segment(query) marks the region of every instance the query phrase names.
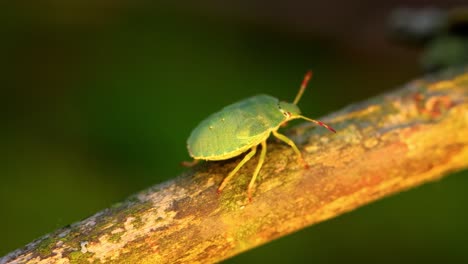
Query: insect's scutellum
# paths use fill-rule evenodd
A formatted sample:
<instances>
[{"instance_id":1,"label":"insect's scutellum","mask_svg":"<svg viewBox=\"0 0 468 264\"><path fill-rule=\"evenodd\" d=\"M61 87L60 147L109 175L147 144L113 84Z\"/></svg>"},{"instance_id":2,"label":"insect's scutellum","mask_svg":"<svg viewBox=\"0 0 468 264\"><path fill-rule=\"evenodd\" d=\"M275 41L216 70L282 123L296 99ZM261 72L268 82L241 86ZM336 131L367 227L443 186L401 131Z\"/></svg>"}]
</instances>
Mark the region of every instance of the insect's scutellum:
<instances>
[{"instance_id":1,"label":"insect's scutellum","mask_svg":"<svg viewBox=\"0 0 468 264\"><path fill-rule=\"evenodd\" d=\"M187 142L189 153L195 160L224 160L238 156L244 153L247 153L244 157L222 182L218 189L218 193L222 191L232 177L236 174L239 169L255 155L258 145L262 147L260 157L250 182L247 190L249 201L251 200L252 194L256 178L261 169L266 153L266 141L271 134L292 147L298 158L299 162L303 163L305 168L308 167L300 151L292 140L277 132L280 127L288 121L295 119L303 119L326 128L332 132L336 132L334 129L320 121L309 118L301 115L300 110L297 105L303 94L312 75L312 71L308 71L305 75L298 92L293 103L283 102L269 95L260 95L254 96L233 104L226 107L202 121L192 132ZM221 127L219 124L220 119L223 124Z\"/></svg>"}]
</instances>

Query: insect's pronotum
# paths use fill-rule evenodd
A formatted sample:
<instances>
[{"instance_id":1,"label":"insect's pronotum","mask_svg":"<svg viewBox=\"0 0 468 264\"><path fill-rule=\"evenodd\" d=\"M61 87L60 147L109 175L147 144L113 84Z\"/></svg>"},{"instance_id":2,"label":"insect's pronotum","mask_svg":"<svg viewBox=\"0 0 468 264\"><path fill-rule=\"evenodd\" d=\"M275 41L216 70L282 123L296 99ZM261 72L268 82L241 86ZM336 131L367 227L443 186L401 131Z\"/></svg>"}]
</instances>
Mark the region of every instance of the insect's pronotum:
<instances>
[{"instance_id":1,"label":"insect's pronotum","mask_svg":"<svg viewBox=\"0 0 468 264\"><path fill-rule=\"evenodd\" d=\"M319 121L302 116L300 110L297 105L312 75L312 71L308 71L303 80L298 93L292 103L281 101L274 97L262 94L245 99L225 107L222 110L211 115L200 123L191 133L187 142L187 147L190 155L194 160L193 164L201 160L208 160L212 161L229 159L248 151L248 152L235 168L231 171L218 188L218 192L221 192L229 181L243 165L255 155L258 145L262 146L259 160L247 189L249 201L251 200L253 187L257 176L261 168L265 158L267 147L266 141L271 134L293 148L300 162L307 166L300 151L292 140L282 134L278 133L278 129L287 122L294 119L303 119L324 127L333 132L336 132L333 128Z\"/></svg>"}]
</instances>

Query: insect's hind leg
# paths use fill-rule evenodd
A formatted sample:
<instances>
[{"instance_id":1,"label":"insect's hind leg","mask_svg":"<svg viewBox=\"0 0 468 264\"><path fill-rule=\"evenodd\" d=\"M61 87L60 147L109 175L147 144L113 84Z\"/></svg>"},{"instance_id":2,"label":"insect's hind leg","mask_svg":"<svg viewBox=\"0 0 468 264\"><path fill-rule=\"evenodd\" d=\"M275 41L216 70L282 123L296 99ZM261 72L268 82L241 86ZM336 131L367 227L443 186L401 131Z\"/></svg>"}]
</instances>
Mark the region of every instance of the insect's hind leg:
<instances>
[{"instance_id":1,"label":"insect's hind leg","mask_svg":"<svg viewBox=\"0 0 468 264\"><path fill-rule=\"evenodd\" d=\"M261 142L262 148L260 156L259 161L252 177L250 183L249 182L247 193L248 191L248 195L249 203L252 199L252 194L251 196L252 189L255 183L257 177L262 166L263 165L266 154L267 147L266 142L266 140Z\"/></svg>"},{"instance_id":2,"label":"insect's hind leg","mask_svg":"<svg viewBox=\"0 0 468 264\"><path fill-rule=\"evenodd\" d=\"M276 131L272 131L273 135L293 148L293 149L297 155L299 160L304 166L306 168L308 168L308 165L303 158L301 153L293 141L284 135L279 133Z\"/></svg>"},{"instance_id":3,"label":"insect's hind leg","mask_svg":"<svg viewBox=\"0 0 468 264\"><path fill-rule=\"evenodd\" d=\"M191 161L182 161L181 164L182 166L187 167L192 167L196 165L201 161L197 159L195 159Z\"/></svg>"},{"instance_id":4,"label":"insect's hind leg","mask_svg":"<svg viewBox=\"0 0 468 264\"><path fill-rule=\"evenodd\" d=\"M229 174L223 181L217 190L218 194L219 193L224 189L226 185L229 181L244 164L248 161L255 155L257 146L253 146L251 150L242 160Z\"/></svg>"}]
</instances>

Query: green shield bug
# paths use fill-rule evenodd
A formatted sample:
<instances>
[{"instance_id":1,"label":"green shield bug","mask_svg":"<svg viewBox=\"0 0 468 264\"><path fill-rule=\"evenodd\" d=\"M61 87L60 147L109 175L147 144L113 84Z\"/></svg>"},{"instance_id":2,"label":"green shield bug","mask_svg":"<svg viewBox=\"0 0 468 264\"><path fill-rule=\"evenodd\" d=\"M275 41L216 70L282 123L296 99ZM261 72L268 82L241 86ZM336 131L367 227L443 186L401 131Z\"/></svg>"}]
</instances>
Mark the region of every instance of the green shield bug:
<instances>
[{"instance_id":1,"label":"green shield bug","mask_svg":"<svg viewBox=\"0 0 468 264\"><path fill-rule=\"evenodd\" d=\"M327 125L319 121L302 116L300 110L297 105L312 75L312 71L308 71L303 80L298 93L292 103L280 101L276 98L268 95L261 94L240 101L225 107L222 110L211 115L200 123L191 133L187 141L187 146L190 156L195 160L190 164L194 164L201 160L207 160L211 161L224 160L235 157L250 150L233 170L231 171L218 188L218 193L222 191L230 180L243 165L255 155L258 145L262 146L260 157L257 165L247 189L249 201L251 200L253 187L257 176L261 168L265 158L267 147L266 142L270 134L292 147L300 161L307 166L300 151L292 140L282 134L278 133L278 129L287 122L294 119L303 119L324 127L331 131L337 133L334 129Z\"/></svg>"}]
</instances>

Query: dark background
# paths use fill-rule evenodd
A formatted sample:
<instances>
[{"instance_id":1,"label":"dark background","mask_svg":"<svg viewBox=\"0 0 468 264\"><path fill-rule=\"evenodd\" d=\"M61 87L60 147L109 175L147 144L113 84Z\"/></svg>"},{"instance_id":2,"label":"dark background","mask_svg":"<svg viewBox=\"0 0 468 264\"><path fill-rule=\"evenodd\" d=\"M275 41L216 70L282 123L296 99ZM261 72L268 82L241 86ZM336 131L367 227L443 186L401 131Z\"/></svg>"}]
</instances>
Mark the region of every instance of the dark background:
<instances>
[{"instance_id":1,"label":"dark background","mask_svg":"<svg viewBox=\"0 0 468 264\"><path fill-rule=\"evenodd\" d=\"M188 158L185 142L190 132L204 117L230 103L258 93L267 93L292 102L306 69L313 69L315 75L299 106L307 116L318 117L347 105L390 90L422 74L419 61L422 50L414 46L399 45L388 38L387 17L395 7L453 7L464 1L319 1L274 3L270 1L189 1L182 3L118 0L110 1L46 0L40 1L12 1L0 5L1 61L0 126L0 256L60 227L80 220L121 200L138 191L176 176L185 169L177 165ZM405 263L438 261L457 263L468 262L468 197L466 193L468 179L466 170L444 179L380 201L332 220L325 222L231 259L226 263L245 263L261 261L332 263L358 262Z\"/></svg>"}]
</instances>

